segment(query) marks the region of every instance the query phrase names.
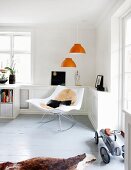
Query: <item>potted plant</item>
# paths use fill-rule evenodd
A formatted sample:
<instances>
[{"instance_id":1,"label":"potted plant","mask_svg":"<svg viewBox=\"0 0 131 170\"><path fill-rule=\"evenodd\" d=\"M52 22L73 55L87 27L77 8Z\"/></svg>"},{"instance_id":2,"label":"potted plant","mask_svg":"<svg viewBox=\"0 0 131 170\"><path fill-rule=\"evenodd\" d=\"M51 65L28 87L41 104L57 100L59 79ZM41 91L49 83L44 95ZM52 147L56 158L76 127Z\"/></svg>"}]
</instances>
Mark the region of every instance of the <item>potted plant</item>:
<instances>
[{"instance_id":1,"label":"potted plant","mask_svg":"<svg viewBox=\"0 0 131 170\"><path fill-rule=\"evenodd\" d=\"M13 67L6 67L4 68L10 71L9 80L9 84L15 84L15 68Z\"/></svg>"}]
</instances>

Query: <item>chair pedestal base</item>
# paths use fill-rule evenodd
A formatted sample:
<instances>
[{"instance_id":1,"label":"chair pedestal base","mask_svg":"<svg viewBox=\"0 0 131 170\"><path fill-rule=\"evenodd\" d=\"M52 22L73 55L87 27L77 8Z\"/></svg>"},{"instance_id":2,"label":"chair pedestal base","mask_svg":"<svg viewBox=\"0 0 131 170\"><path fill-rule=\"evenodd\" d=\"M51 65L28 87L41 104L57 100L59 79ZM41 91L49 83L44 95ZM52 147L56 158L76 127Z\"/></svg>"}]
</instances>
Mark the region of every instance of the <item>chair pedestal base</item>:
<instances>
[{"instance_id":1,"label":"chair pedestal base","mask_svg":"<svg viewBox=\"0 0 131 170\"><path fill-rule=\"evenodd\" d=\"M73 117L72 115L68 115L58 114L59 126L59 130L57 130L61 132L64 131L71 129L76 123L76 122ZM62 122L61 117L62 117L70 121L71 123L72 121L71 126L67 127L69 128L64 128L63 130L62 126Z\"/></svg>"},{"instance_id":2,"label":"chair pedestal base","mask_svg":"<svg viewBox=\"0 0 131 170\"><path fill-rule=\"evenodd\" d=\"M43 114L43 115L39 123L45 124L51 122L56 119L56 115L50 115L49 116L48 120L44 121L44 120L46 117L47 115L48 117L48 114Z\"/></svg>"},{"instance_id":3,"label":"chair pedestal base","mask_svg":"<svg viewBox=\"0 0 131 170\"><path fill-rule=\"evenodd\" d=\"M66 115L61 113L57 113L53 115L50 115L51 116L47 119L49 120L44 121L44 120L47 115L48 115L50 114L44 114L41 119L39 123L41 123L41 125L45 125L44 124L54 121L57 117L58 118L59 128L58 130L59 132L66 131L72 128L76 123L76 122L72 115ZM72 123L71 124L68 128L63 128L62 125L62 119L60 118L63 118L68 120Z\"/></svg>"}]
</instances>

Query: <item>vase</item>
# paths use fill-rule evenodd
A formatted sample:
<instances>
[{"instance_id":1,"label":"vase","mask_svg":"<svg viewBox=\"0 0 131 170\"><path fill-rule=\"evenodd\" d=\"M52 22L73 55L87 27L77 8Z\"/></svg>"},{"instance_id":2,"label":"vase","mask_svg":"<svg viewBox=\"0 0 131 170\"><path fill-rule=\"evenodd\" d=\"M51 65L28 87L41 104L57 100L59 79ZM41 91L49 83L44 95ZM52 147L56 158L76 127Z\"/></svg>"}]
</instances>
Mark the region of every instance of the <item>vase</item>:
<instances>
[{"instance_id":1,"label":"vase","mask_svg":"<svg viewBox=\"0 0 131 170\"><path fill-rule=\"evenodd\" d=\"M77 70L75 74L75 86L80 86L80 76L78 70Z\"/></svg>"},{"instance_id":2,"label":"vase","mask_svg":"<svg viewBox=\"0 0 131 170\"><path fill-rule=\"evenodd\" d=\"M15 84L15 75L9 75L9 84Z\"/></svg>"}]
</instances>

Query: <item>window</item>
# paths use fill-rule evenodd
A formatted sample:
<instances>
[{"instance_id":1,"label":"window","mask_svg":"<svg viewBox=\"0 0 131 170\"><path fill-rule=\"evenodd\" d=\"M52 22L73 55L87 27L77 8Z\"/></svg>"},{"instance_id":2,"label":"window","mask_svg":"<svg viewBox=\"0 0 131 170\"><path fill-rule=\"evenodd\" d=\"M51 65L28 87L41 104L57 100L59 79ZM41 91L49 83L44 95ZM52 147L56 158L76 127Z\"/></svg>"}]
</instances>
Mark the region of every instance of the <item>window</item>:
<instances>
[{"instance_id":1,"label":"window","mask_svg":"<svg viewBox=\"0 0 131 170\"><path fill-rule=\"evenodd\" d=\"M31 83L31 33L29 32L21 32L23 33L15 32L17 33L11 32L0 32L0 67L3 68L7 66L11 67L11 63L13 63L15 64L16 74L16 82L23 83Z\"/></svg>"},{"instance_id":2,"label":"window","mask_svg":"<svg viewBox=\"0 0 131 170\"><path fill-rule=\"evenodd\" d=\"M123 62L123 106L125 110L131 111L131 17L128 17L125 21L125 31L124 42L125 40L123 51L124 49Z\"/></svg>"}]
</instances>

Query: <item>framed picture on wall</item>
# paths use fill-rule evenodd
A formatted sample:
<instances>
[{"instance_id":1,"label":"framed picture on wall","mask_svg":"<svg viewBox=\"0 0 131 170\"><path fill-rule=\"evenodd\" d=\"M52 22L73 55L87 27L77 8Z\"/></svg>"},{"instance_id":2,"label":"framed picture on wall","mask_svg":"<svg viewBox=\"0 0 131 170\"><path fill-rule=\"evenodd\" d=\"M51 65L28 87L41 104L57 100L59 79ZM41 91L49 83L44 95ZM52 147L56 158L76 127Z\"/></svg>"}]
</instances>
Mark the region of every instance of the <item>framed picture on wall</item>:
<instances>
[{"instance_id":1,"label":"framed picture on wall","mask_svg":"<svg viewBox=\"0 0 131 170\"><path fill-rule=\"evenodd\" d=\"M51 85L65 85L66 76L66 72L62 71L51 71Z\"/></svg>"},{"instance_id":2,"label":"framed picture on wall","mask_svg":"<svg viewBox=\"0 0 131 170\"><path fill-rule=\"evenodd\" d=\"M103 75L97 75L95 86L96 89L98 86L102 86L103 88Z\"/></svg>"}]
</instances>

